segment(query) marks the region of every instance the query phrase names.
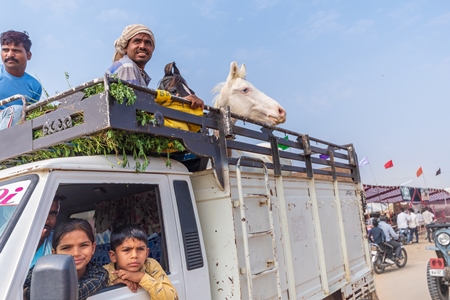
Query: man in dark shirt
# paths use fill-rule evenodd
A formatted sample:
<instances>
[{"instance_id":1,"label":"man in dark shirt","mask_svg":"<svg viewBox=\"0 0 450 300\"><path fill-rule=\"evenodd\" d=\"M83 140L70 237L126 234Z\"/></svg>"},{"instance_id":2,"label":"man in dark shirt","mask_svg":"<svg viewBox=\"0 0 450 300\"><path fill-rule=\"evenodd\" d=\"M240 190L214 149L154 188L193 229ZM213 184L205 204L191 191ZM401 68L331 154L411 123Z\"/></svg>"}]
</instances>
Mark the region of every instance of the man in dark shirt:
<instances>
[{"instance_id":1,"label":"man in dark shirt","mask_svg":"<svg viewBox=\"0 0 450 300\"><path fill-rule=\"evenodd\" d=\"M378 225L378 220L374 219L372 223L373 226L369 233L369 240L373 240L373 242L377 244L383 249L387 249L388 251L388 258L386 258L386 262L390 263L394 263L391 258L392 258L393 248L390 244L386 243L386 236L383 230L384 229L379 228Z\"/></svg>"},{"instance_id":2,"label":"man in dark shirt","mask_svg":"<svg viewBox=\"0 0 450 300\"><path fill-rule=\"evenodd\" d=\"M373 240L375 244L381 245L386 241L386 237L382 229L378 227L378 222L375 218L372 222L373 227L372 228L369 233L369 239Z\"/></svg>"}]
</instances>

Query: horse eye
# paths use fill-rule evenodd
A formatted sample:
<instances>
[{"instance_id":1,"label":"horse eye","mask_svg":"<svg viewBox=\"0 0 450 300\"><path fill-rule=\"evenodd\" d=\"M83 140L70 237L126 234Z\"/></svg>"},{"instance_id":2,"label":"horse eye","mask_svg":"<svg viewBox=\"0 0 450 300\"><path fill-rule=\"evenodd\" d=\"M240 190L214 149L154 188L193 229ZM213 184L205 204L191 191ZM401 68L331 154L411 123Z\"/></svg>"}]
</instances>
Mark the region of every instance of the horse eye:
<instances>
[{"instance_id":1,"label":"horse eye","mask_svg":"<svg viewBox=\"0 0 450 300\"><path fill-rule=\"evenodd\" d=\"M171 89L170 87L168 91L172 94L176 94L177 92L177 88L175 87L171 87Z\"/></svg>"},{"instance_id":2,"label":"horse eye","mask_svg":"<svg viewBox=\"0 0 450 300\"><path fill-rule=\"evenodd\" d=\"M242 89L242 92L246 94L247 93L251 90L250 89L245 87L245 88Z\"/></svg>"}]
</instances>

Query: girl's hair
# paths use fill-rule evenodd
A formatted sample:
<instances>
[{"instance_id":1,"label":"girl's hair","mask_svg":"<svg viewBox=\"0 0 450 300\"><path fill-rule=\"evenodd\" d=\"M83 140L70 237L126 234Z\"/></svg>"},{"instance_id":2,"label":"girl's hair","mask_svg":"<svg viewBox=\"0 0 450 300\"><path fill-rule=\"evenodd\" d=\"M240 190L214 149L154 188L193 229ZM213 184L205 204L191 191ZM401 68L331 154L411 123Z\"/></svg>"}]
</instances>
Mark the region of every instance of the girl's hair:
<instances>
[{"instance_id":1,"label":"girl's hair","mask_svg":"<svg viewBox=\"0 0 450 300\"><path fill-rule=\"evenodd\" d=\"M94 233L91 225L87 221L83 219L72 218L61 222L56 225L54 230L52 242L52 248L56 250L56 249L64 235L73 231L78 230L85 232L90 241L94 244L95 238Z\"/></svg>"}]
</instances>

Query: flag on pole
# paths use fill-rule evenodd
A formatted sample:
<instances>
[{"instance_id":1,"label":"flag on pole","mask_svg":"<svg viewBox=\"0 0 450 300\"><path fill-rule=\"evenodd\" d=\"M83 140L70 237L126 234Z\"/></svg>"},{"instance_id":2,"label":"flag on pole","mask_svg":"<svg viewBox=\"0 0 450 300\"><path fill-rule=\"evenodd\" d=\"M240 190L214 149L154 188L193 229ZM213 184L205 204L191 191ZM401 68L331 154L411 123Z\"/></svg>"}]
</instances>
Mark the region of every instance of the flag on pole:
<instances>
[{"instance_id":1,"label":"flag on pole","mask_svg":"<svg viewBox=\"0 0 450 300\"><path fill-rule=\"evenodd\" d=\"M434 176L437 176L441 174L441 169L440 168L436 171L436 175Z\"/></svg>"},{"instance_id":2,"label":"flag on pole","mask_svg":"<svg viewBox=\"0 0 450 300\"><path fill-rule=\"evenodd\" d=\"M384 164L385 169L386 169L390 168L394 166L393 163L392 159L391 161L390 159L388 162Z\"/></svg>"},{"instance_id":3,"label":"flag on pole","mask_svg":"<svg viewBox=\"0 0 450 300\"><path fill-rule=\"evenodd\" d=\"M369 161L367 157L364 157L364 159L363 157L359 163L359 166L363 166L369 164Z\"/></svg>"},{"instance_id":4,"label":"flag on pole","mask_svg":"<svg viewBox=\"0 0 450 300\"><path fill-rule=\"evenodd\" d=\"M417 170L416 175L418 177L419 177L423 174L422 167L421 167Z\"/></svg>"}]
</instances>

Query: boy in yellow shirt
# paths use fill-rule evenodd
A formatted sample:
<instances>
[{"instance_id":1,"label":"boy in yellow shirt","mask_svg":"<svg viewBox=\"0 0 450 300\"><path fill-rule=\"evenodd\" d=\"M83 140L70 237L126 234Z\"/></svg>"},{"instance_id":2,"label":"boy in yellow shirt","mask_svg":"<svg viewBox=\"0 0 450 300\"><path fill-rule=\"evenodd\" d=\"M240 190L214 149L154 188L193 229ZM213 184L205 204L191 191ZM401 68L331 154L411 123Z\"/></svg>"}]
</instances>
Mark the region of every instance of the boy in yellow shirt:
<instances>
[{"instance_id":1,"label":"boy in yellow shirt","mask_svg":"<svg viewBox=\"0 0 450 300\"><path fill-rule=\"evenodd\" d=\"M111 263L104 266L109 273L109 286L119 283L124 283L135 293L139 287L144 289L149 293L152 300L178 300L177 292L159 263L152 258L148 258L149 250L147 246L147 235L143 229L136 225L123 225L116 228L111 234L110 242L112 247L109 253Z\"/></svg>"}]
</instances>

